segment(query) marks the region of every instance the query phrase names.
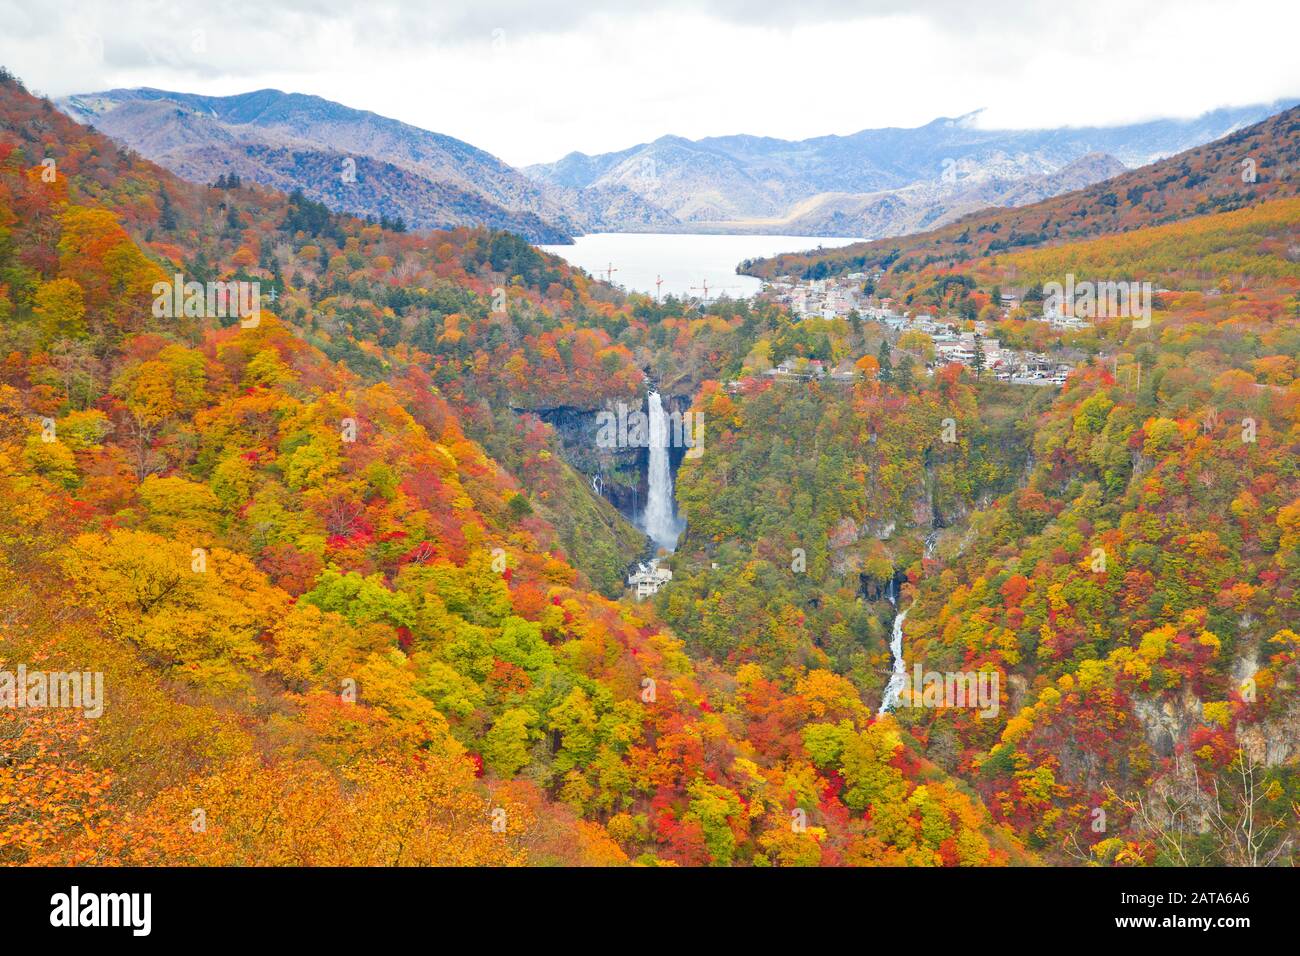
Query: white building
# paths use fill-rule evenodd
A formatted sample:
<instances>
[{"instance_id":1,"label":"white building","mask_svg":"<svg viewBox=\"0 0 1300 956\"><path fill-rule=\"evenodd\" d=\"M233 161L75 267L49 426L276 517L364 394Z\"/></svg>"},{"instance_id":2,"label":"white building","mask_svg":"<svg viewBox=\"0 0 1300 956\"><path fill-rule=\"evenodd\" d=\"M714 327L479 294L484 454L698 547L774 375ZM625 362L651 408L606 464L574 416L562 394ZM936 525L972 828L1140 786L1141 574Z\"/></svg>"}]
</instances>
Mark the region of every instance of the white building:
<instances>
[{"instance_id":1,"label":"white building","mask_svg":"<svg viewBox=\"0 0 1300 956\"><path fill-rule=\"evenodd\" d=\"M662 586L672 579L672 574L671 570L653 565L641 565L635 573L628 578L628 585L634 589L637 600L641 600L656 593Z\"/></svg>"}]
</instances>

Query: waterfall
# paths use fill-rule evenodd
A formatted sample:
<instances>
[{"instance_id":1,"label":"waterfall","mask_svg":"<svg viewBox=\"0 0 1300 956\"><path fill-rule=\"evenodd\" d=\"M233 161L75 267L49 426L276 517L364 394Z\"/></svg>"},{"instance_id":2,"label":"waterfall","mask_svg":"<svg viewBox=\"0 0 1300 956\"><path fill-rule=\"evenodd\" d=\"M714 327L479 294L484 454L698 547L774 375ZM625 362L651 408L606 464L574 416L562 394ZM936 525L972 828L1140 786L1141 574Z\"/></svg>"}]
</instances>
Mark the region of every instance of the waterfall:
<instances>
[{"instance_id":1,"label":"waterfall","mask_svg":"<svg viewBox=\"0 0 1300 956\"><path fill-rule=\"evenodd\" d=\"M924 557L928 559L933 557L934 552L939 535L939 529L934 529L926 536L924 544Z\"/></svg>"},{"instance_id":2,"label":"waterfall","mask_svg":"<svg viewBox=\"0 0 1300 956\"><path fill-rule=\"evenodd\" d=\"M898 613L894 619L891 638L890 647L893 658L893 670L883 694L879 713L883 714L894 709L899 701L900 695L908 680L907 669L903 656L903 627L909 608Z\"/></svg>"},{"instance_id":3,"label":"waterfall","mask_svg":"<svg viewBox=\"0 0 1300 956\"><path fill-rule=\"evenodd\" d=\"M643 529L657 547L670 551L674 550L681 528L675 516L673 486L669 453L669 426L660 395L657 391L650 391L647 398L649 414L648 485L648 501L643 517Z\"/></svg>"},{"instance_id":4,"label":"waterfall","mask_svg":"<svg viewBox=\"0 0 1300 956\"><path fill-rule=\"evenodd\" d=\"M903 625L910 607L898 613L894 618L890 644L890 648L893 659L893 667L890 678L883 693L879 713L883 714L892 710L898 705L901 693L908 683L907 667L903 655ZM939 529L934 529L926 536L924 544L924 555L927 559L932 558L939 536ZM893 592L894 580L891 578L889 600L897 606L897 601Z\"/></svg>"}]
</instances>

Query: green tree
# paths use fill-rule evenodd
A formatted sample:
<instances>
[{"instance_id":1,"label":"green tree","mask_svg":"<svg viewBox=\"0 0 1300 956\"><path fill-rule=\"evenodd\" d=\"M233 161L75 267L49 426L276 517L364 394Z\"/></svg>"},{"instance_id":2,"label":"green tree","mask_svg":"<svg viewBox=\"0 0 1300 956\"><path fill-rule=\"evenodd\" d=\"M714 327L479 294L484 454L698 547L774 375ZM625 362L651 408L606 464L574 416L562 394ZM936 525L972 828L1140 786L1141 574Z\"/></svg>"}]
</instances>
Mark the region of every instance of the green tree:
<instances>
[{"instance_id":1,"label":"green tree","mask_svg":"<svg viewBox=\"0 0 1300 956\"><path fill-rule=\"evenodd\" d=\"M882 382L892 382L894 377L891 359L891 350L888 339L882 339L880 346L878 355L879 367L879 380Z\"/></svg>"},{"instance_id":2,"label":"green tree","mask_svg":"<svg viewBox=\"0 0 1300 956\"><path fill-rule=\"evenodd\" d=\"M519 708L513 708L504 712L485 735L483 749L484 760L492 770L505 777L512 776L529 762L528 744L530 735L529 726L537 719L530 710Z\"/></svg>"},{"instance_id":3,"label":"green tree","mask_svg":"<svg viewBox=\"0 0 1300 956\"><path fill-rule=\"evenodd\" d=\"M915 361L911 355L905 354L900 361L895 379L897 387L903 391L909 391L915 386L915 376L914 371Z\"/></svg>"}]
</instances>

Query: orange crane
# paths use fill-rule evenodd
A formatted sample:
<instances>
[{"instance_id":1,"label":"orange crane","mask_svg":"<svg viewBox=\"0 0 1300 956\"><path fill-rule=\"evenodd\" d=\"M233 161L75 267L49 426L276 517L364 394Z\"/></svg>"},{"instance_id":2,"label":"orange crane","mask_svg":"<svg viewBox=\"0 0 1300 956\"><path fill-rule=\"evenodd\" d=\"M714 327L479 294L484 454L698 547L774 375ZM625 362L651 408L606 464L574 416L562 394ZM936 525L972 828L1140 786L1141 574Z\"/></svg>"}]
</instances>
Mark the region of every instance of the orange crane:
<instances>
[{"instance_id":1,"label":"orange crane","mask_svg":"<svg viewBox=\"0 0 1300 956\"><path fill-rule=\"evenodd\" d=\"M612 284L612 276L614 272L621 271L612 266L612 262L610 262L605 270L597 270L597 276L603 271L606 275L606 279L607 283Z\"/></svg>"}]
</instances>

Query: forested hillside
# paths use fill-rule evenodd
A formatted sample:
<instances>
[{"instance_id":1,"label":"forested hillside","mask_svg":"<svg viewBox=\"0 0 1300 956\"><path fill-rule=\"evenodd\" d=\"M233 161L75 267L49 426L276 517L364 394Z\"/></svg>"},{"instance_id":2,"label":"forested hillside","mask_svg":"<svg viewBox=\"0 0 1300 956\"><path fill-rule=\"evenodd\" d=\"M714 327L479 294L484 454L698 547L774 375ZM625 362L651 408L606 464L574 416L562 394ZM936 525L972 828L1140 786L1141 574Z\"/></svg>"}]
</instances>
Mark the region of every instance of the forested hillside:
<instances>
[{"instance_id":1,"label":"forested hillside","mask_svg":"<svg viewBox=\"0 0 1300 956\"><path fill-rule=\"evenodd\" d=\"M1062 390L1004 384L956 364L927 369L934 344L860 318L798 322L774 304L657 302L597 283L507 232L469 229L414 234L336 214L309 198L248 185L190 185L77 123L0 75L0 573L5 589L0 668L103 673L103 716L58 708L0 708L0 861L7 864L904 865L1295 863L1300 814L1300 723L1295 692L1300 636L1300 378L1300 200L1279 167L1297 142L1293 113L1148 170L1149 188L1094 224L1090 192L1009 213L1071 224L1045 244L896 255L878 291L925 312L989 317L991 339L1079 358ZM704 416L705 444L676 474L686 531L655 601L633 602L622 581L646 539L601 495L552 421L643 401L648 379ZM1149 281L1158 289L1150 328L1116 317L1062 332L1020 307L994 321L999 289L1035 286L1068 273ZM909 665L1000 676L994 712L910 703L879 714L896 623ZM155 284L259 282L256 316L159 308ZM1195 194L1186 179L1235 160L1240 146L1260 156L1258 182ZM811 360L854 373L815 376ZM785 360L800 374L764 375Z\"/></svg>"},{"instance_id":2,"label":"forested hillside","mask_svg":"<svg viewBox=\"0 0 1300 956\"><path fill-rule=\"evenodd\" d=\"M6 74L0 84L0 308L5 342L0 401L0 470L5 516L0 565L8 595L0 651L4 666L102 672L106 694L101 718L49 708L0 709L0 859L7 863L356 864L997 864L1028 858L969 788L924 760L892 719L876 720L848 679L814 666L774 674L695 659L650 606L610 601L592 588L617 558L620 517L596 499L566 505L580 490L534 410L561 404L585 408L641 393L636 349L653 365L657 343L672 343L689 367L718 369L764 326L754 314L694 318L615 297L509 234L463 230L414 236L337 215L298 195L188 185L70 121ZM152 288L177 272L197 281L259 279L263 295L259 317L157 316ZM483 451L487 434L511 472Z\"/></svg>"},{"instance_id":3,"label":"forested hillside","mask_svg":"<svg viewBox=\"0 0 1300 956\"><path fill-rule=\"evenodd\" d=\"M1152 329L1131 329L1125 320L1100 323L1112 357L1073 377L1059 398L1034 423L1033 466L1023 487L972 518L972 533L938 565L913 566L918 608L907 620L911 652L935 664L988 661L1016 676L1006 720L976 727L956 712L900 712L918 736L952 755L940 763L971 778L999 818L1012 823L1032 847L1055 847L1076 858L1181 864L1286 862L1295 853L1300 727L1296 698L1298 518L1300 511L1300 382L1295 377L1300 348L1300 272L1293 254L1300 234L1300 201L1283 198L1229 213L991 260L976 269L990 283L1065 274L1142 276L1166 288ZM1111 823L1101 832L1091 825L1101 809Z\"/></svg>"},{"instance_id":4,"label":"forested hillside","mask_svg":"<svg viewBox=\"0 0 1300 956\"><path fill-rule=\"evenodd\" d=\"M1142 224L1098 238L951 263L945 260L885 271L877 291L922 313L980 315L1003 345L1092 355L1042 406L1028 403L999 432L993 386L954 364L921 383L874 360L867 331L855 350L865 379L855 387L746 380L730 393L706 387L698 402L720 426L713 457L686 465L681 483L690 532L675 562L682 584L659 599L668 620L716 654L777 662L813 659L847 674L875 700L888 672L888 656L863 652L884 629L854 596L874 597L877 614L893 616L883 583L903 572L904 659L926 671L1003 674L1000 713L979 716L970 708L901 704L894 713L934 763L973 784L997 819L1013 827L1025 845L1055 863L1261 865L1293 862L1300 814L1300 712L1296 699L1300 490L1300 262L1300 205L1283 182L1239 209L1165 225ZM1102 317L1078 330L1055 329L1035 314L1030 296L1004 320L993 307L999 288L1036 288L1071 273L1083 279L1143 280L1157 288L1150 328L1127 317ZM912 363L930 346L923 335L896 342ZM939 417L952 419L954 443L944 442ZM790 562L794 547L807 550L806 570Z\"/></svg>"}]
</instances>

